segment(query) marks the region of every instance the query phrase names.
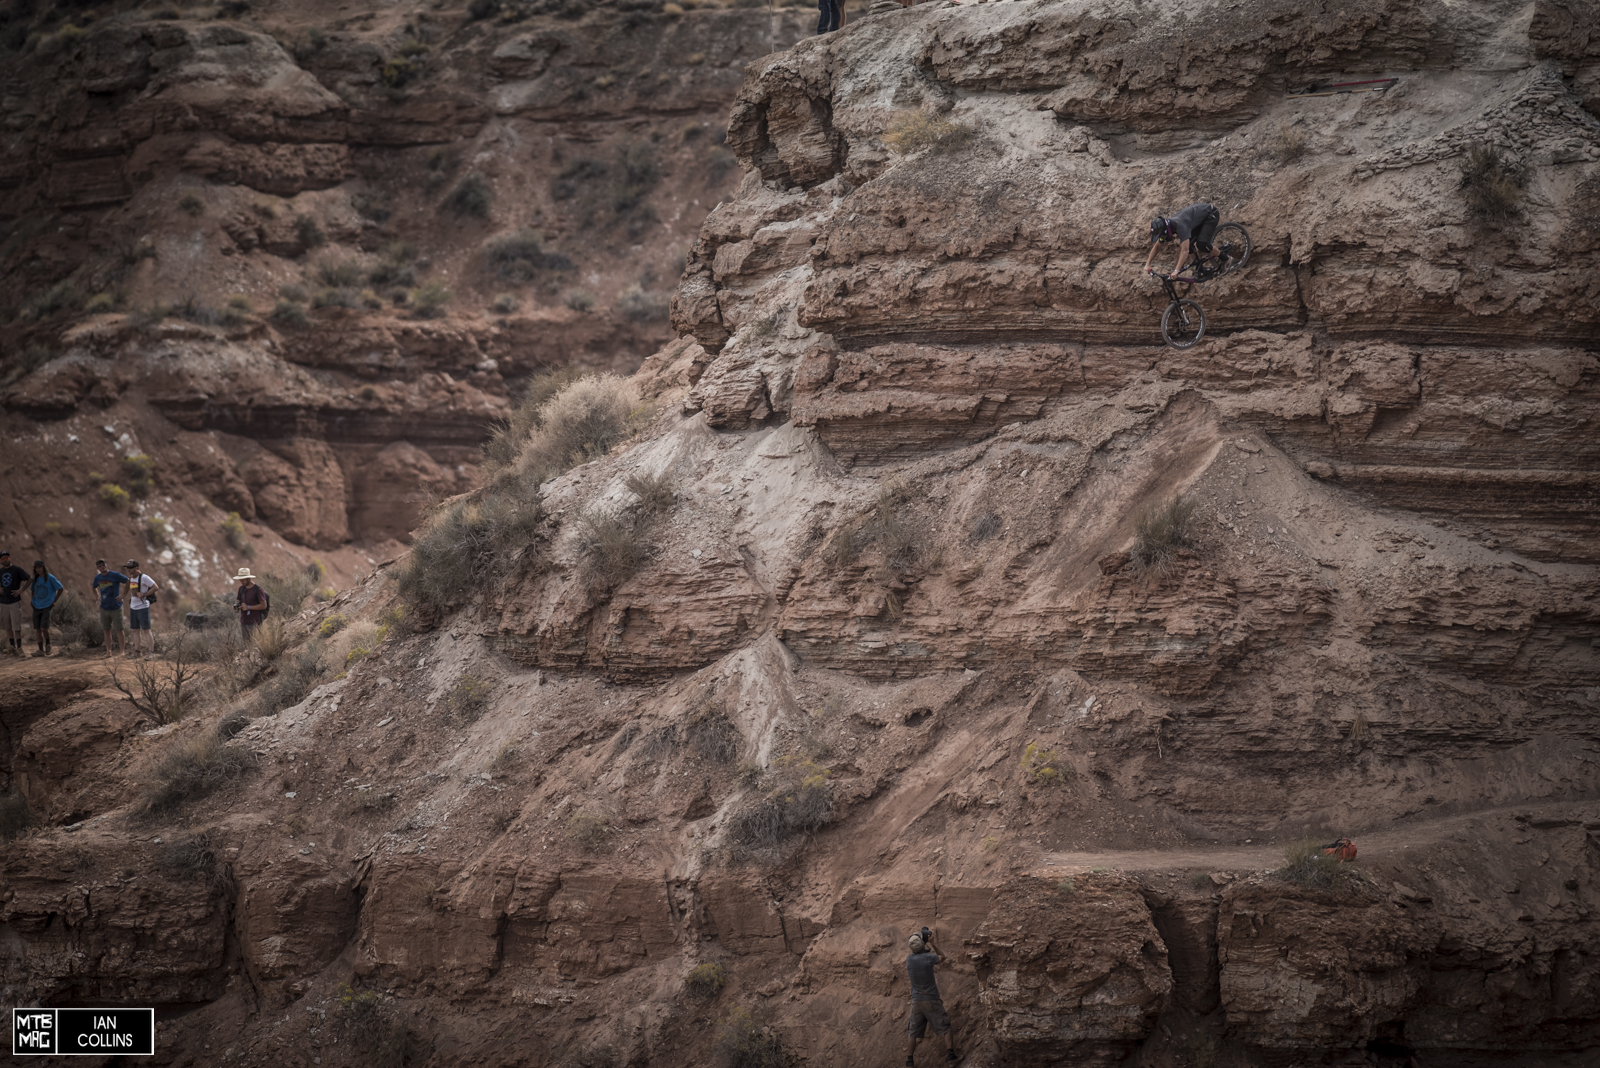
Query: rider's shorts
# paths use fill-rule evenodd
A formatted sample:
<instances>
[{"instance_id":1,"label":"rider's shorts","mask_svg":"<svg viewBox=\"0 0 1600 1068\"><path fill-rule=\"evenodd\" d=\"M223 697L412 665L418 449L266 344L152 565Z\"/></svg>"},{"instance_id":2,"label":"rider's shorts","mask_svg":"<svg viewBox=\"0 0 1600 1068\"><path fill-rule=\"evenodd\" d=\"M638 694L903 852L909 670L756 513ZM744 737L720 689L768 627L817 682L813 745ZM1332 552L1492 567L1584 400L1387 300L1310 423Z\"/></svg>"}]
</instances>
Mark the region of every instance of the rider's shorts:
<instances>
[{"instance_id":1,"label":"rider's shorts","mask_svg":"<svg viewBox=\"0 0 1600 1068\"><path fill-rule=\"evenodd\" d=\"M1192 242L1203 250L1210 251L1220 220L1219 212L1214 207L1211 212L1195 229Z\"/></svg>"}]
</instances>

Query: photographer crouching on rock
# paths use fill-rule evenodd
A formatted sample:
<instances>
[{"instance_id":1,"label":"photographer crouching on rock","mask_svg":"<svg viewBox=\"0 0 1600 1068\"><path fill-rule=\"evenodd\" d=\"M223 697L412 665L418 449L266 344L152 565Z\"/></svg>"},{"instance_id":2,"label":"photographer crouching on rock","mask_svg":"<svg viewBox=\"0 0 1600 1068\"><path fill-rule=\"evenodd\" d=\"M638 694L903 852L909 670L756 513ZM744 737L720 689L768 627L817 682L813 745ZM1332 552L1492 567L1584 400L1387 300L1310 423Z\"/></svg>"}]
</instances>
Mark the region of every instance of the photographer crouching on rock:
<instances>
[{"instance_id":1,"label":"photographer crouching on rock","mask_svg":"<svg viewBox=\"0 0 1600 1068\"><path fill-rule=\"evenodd\" d=\"M922 927L920 932L911 936L909 942L910 953L905 962L911 986L911 1007L907 1025L908 1039L906 1066L913 1066L916 1047L930 1023L935 1034L944 1038L947 1048L947 1063L954 1064L959 1058L953 1047L953 1035L950 1019L943 1005L932 968L942 960L928 927Z\"/></svg>"}]
</instances>

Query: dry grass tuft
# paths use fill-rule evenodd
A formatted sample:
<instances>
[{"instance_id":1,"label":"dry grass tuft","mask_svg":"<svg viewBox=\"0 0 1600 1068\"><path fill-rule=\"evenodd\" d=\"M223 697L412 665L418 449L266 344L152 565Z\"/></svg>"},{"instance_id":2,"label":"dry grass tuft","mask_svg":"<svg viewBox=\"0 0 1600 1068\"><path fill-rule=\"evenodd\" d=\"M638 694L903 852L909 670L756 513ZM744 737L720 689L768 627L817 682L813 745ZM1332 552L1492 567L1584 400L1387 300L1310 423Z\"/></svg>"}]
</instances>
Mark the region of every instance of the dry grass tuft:
<instances>
[{"instance_id":1,"label":"dry grass tuft","mask_svg":"<svg viewBox=\"0 0 1600 1068\"><path fill-rule=\"evenodd\" d=\"M1164 575L1170 573L1175 563L1177 551L1192 545L1192 527L1195 505L1179 495L1160 507L1141 511L1136 521L1137 538L1131 554L1132 562L1138 572L1153 571Z\"/></svg>"},{"instance_id":2,"label":"dry grass tuft","mask_svg":"<svg viewBox=\"0 0 1600 1068\"><path fill-rule=\"evenodd\" d=\"M144 807L151 814L166 814L186 802L199 798L226 784L237 780L256 764L254 756L248 750L226 746L212 731L179 740L156 759L145 776Z\"/></svg>"},{"instance_id":3,"label":"dry grass tuft","mask_svg":"<svg viewBox=\"0 0 1600 1068\"><path fill-rule=\"evenodd\" d=\"M762 1018L741 1005L719 1022L714 1052L722 1068L784 1068L791 1062L780 1038Z\"/></svg>"},{"instance_id":4,"label":"dry grass tuft","mask_svg":"<svg viewBox=\"0 0 1600 1068\"><path fill-rule=\"evenodd\" d=\"M957 151L970 143L977 132L972 125L950 121L941 115L923 111L900 112L890 124L883 136L883 141L900 154L910 154L926 148L939 155Z\"/></svg>"},{"instance_id":5,"label":"dry grass tuft","mask_svg":"<svg viewBox=\"0 0 1600 1068\"><path fill-rule=\"evenodd\" d=\"M587 852L597 852L608 842L614 830L611 820L604 814L590 810L580 810L569 817L565 826L567 835Z\"/></svg>"},{"instance_id":6,"label":"dry grass tuft","mask_svg":"<svg viewBox=\"0 0 1600 1068\"><path fill-rule=\"evenodd\" d=\"M1299 159L1308 151L1308 143L1304 133L1292 124L1284 123L1278 127L1271 140L1271 147L1280 162L1287 164Z\"/></svg>"},{"instance_id":7,"label":"dry grass tuft","mask_svg":"<svg viewBox=\"0 0 1600 1068\"><path fill-rule=\"evenodd\" d=\"M832 789L829 770L809 760L784 757L772 765L773 786L765 795L742 809L729 821L729 839L741 850L746 852L771 850L794 836L814 832L832 821Z\"/></svg>"},{"instance_id":8,"label":"dry grass tuft","mask_svg":"<svg viewBox=\"0 0 1600 1068\"><path fill-rule=\"evenodd\" d=\"M705 962L692 969L686 979L685 984L686 989L691 995L702 998L713 997L724 988L726 981L725 971L720 964L713 962Z\"/></svg>"}]
</instances>

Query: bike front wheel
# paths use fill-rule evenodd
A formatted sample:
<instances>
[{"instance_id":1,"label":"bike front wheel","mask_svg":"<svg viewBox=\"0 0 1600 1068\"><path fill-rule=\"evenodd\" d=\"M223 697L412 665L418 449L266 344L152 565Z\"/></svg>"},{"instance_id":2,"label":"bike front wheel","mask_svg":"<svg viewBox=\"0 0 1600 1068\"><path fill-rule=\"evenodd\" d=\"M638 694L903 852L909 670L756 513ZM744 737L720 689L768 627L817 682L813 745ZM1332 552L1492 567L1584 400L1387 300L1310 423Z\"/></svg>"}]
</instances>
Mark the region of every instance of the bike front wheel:
<instances>
[{"instance_id":1,"label":"bike front wheel","mask_svg":"<svg viewBox=\"0 0 1600 1068\"><path fill-rule=\"evenodd\" d=\"M1219 226L1213 240L1213 247L1221 259L1218 275L1224 275L1240 269L1248 262L1251 250L1251 240L1244 227L1236 223L1227 223Z\"/></svg>"},{"instance_id":2,"label":"bike front wheel","mask_svg":"<svg viewBox=\"0 0 1600 1068\"><path fill-rule=\"evenodd\" d=\"M1205 316L1202 308L1195 300L1185 298L1174 301L1168 306L1161 320L1161 333L1167 344L1178 349L1189 349L1203 337L1205 329Z\"/></svg>"}]
</instances>

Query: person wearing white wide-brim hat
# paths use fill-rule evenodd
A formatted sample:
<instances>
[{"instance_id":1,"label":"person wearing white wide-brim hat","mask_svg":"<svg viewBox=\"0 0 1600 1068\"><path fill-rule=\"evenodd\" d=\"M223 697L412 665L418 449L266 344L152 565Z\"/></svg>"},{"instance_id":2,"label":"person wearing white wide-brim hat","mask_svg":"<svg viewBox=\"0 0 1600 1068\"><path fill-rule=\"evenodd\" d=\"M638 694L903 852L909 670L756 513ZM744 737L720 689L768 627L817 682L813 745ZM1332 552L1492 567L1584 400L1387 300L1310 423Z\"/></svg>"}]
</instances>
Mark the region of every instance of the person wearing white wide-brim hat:
<instances>
[{"instance_id":1,"label":"person wearing white wide-brim hat","mask_svg":"<svg viewBox=\"0 0 1600 1068\"><path fill-rule=\"evenodd\" d=\"M239 613L242 633L248 638L252 629L264 621L270 609L270 598L264 589L255 583L255 577L248 567L241 567L233 580L239 583L234 608Z\"/></svg>"}]
</instances>

